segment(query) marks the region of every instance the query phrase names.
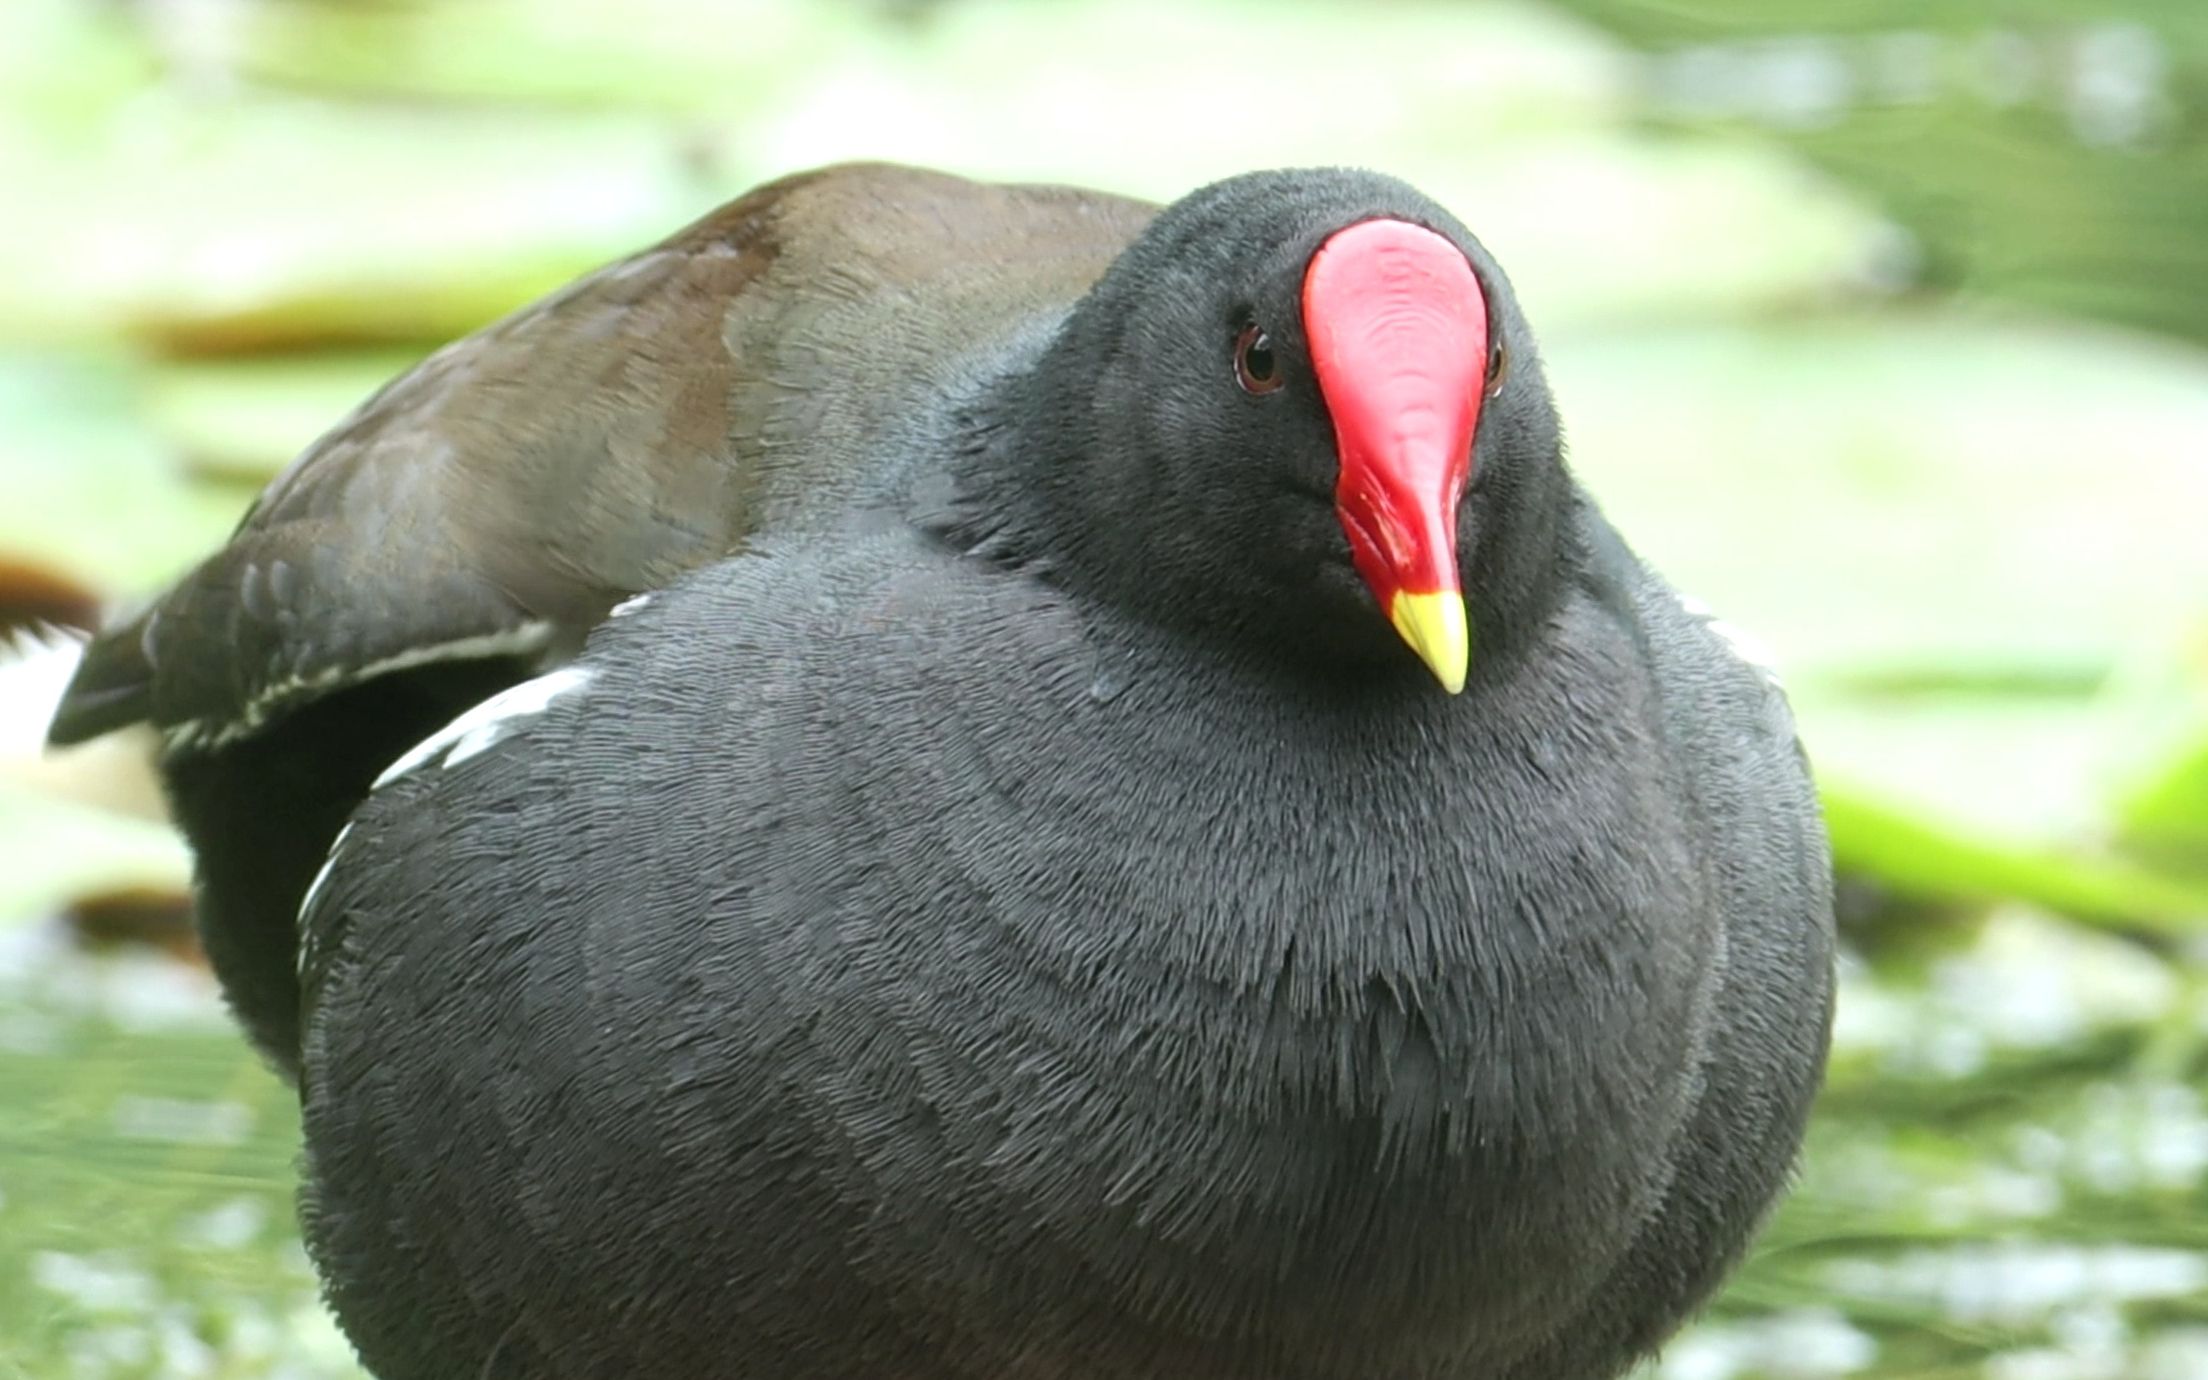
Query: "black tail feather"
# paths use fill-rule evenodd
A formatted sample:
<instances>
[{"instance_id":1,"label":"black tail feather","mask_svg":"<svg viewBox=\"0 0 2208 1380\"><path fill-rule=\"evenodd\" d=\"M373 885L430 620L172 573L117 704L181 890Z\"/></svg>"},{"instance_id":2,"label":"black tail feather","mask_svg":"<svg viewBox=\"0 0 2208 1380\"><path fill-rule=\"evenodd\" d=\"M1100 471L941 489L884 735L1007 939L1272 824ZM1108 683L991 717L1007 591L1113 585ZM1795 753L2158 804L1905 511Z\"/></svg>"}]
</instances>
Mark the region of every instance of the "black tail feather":
<instances>
[{"instance_id":1,"label":"black tail feather","mask_svg":"<svg viewBox=\"0 0 2208 1380\"><path fill-rule=\"evenodd\" d=\"M179 747L164 763L172 809L195 854L196 917L202 944L235 1013L257 1045L285 1072L296 1074L299 1042L298 911L338 832L388 764L479 700L527 676L531 666L518 658L438 664L372 679L305 704L251 735L206 748Z\"/></svg>"},{"instance_id":2,"label":"black tail feather","mask_svg":"<svg viewBox=\"0 0 2208 1380\"><path fill-rule=\"evenodd\" d=\"M142 651L142 616L98 635L88 644L47 729L47 743L54 747L74 745L152 718L154 669Z\"/></svg>"}]
</instances>

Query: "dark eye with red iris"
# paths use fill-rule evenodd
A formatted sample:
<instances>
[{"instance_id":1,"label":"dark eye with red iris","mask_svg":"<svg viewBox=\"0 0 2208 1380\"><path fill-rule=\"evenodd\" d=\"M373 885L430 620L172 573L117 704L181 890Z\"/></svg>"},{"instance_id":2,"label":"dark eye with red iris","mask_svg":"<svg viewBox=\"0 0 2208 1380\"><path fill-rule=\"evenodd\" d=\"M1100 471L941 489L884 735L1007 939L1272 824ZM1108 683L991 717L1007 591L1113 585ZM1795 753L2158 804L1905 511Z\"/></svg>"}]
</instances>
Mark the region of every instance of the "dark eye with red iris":
<instances>
[{"instance_id":1,"label":"dark eye with red iris","mask_svg":"<svg viewBox=\"0 0 2208 1380\"><path fill-rule=\"evenodd\" d=\"M1243 330L1237 340L1235 350L1235 367L1237 382L1244 391L1253 395L1264 395L1278 390L1284 382L1284 373L1269 338L1261 328L1252 324Z\"/></svg>"},{"instance_id":2,"label":"dark eye with red iris","mask_svg":"<svg viewBox=\"0 0 2208 1380\"><path fill-rule=\"evenodd\" d=\"M1499 393L1508 372L1510 358L1508 350L1498 339L1492 345L1487 367L1485 393L1491 399Z\"/></svg>"}]
</instances>

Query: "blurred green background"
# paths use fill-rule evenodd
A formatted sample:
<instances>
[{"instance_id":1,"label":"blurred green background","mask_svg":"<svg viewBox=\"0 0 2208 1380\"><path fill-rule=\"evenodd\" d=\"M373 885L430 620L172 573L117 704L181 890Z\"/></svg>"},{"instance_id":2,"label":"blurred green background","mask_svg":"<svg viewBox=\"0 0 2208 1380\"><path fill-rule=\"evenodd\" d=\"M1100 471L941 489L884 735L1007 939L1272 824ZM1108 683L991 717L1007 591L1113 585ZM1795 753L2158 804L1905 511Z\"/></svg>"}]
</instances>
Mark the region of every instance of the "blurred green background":
<instances>
[{"instance_id":1,"label":"blurred green background","mask_svg":"<svg viewBox=\"0 0 2208 1380\"><path fill-rule=\"evenodd\" d=\"M1829 793L1848 943L1835 1066L1796 1194L1726 1295L1656 1368L1668 1380L1828 1376L2187 1380L2208 1375L2208 989L2208 7L2199 0L1549 0L1545 3L647 0L4 0L0 48L0 584L82 586L115 601L149 593L221 538L259 482L381 380L435 346L783 170L849 156L904 158L977 174L1081 181L1162 198L1249 166L1346 161L1403 174L1454 207L1510 268L1543 339L1580 472L1646 555L1776 651ZM42 758L36 743L66 661L25 641L0 660L0 1377L354 1377L291 1227L295 1111L230 1030L174 928L184 864L122 742Z\"/></svg>"}]
</instances>

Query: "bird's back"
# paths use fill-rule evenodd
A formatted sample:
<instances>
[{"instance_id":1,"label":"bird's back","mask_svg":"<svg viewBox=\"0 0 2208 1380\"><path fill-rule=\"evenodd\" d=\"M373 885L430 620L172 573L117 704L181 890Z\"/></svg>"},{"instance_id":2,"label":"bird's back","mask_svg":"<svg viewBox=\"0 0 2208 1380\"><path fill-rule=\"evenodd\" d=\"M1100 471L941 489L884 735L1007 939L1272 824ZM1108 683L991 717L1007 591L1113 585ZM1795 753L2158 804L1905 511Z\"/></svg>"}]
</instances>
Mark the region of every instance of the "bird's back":
<instances>
[{"instance_id":1,"label":"bird's back","mask_svg":"<svg viewBox=\"0 0 2208 1380\"><path fill-rule=\"evenodd\" d=\"M201 930L226 990L262 1048L287 1065L295 1047L294 922L298 901L337 830L385 764L477 700L566 658L616 603L738 549L759 533L810 528L878 495L888 481L883 459L938 451L959 394L1063 313L1152 214L1143 203L1073 189L994 185L890 165L849 165L771 182L650 248L443 349L375 395L302 454L260 497L231 540L141 612L93 640L53 721L52 741L66 744L145 720L169 735L163 766L174 811L197 855Z\"/></svg>"}]
</instances>

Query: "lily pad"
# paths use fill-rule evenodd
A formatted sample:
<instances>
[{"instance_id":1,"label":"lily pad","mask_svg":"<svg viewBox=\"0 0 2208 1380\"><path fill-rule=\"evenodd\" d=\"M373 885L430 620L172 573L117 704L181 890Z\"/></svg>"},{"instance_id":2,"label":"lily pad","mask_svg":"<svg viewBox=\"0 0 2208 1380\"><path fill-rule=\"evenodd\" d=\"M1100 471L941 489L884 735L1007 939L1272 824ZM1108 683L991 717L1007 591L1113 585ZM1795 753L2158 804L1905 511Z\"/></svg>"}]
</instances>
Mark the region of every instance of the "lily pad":
<instances>
[{"instance_id":1,"label":"lily pad","mask_svg":"<svg viewBox=\"0 0 2208 1380\"><path fill-rule=\"evenodd\" d=\"M141 376L134 368L109 358L53 356L34 358L0 356L0 487L10 498L0 509L0 558L53 568L73 581L118 597L150 593L223 538L241 510L246 496L188 484L172 457L136 420Z\"/></svg>"},{"instance_id":2,"label":"lily pad","mask_svg":"<svg viewBox=\"0 0 2208 1380\"><path fill-rule=\"evenodd\" d=\"M386 382L417 363L423 351L332 351L270 356L240 356L172 362L151 369L147 390L147 423L173 448L193 476L258 487Z\"/></svg>"},{"instance_id":3,"label":"lily pad","mask_svg":"<svg viewBox=\"0 0 2208 1380\"><path fill-rule=\"evenodd\" d=\"M456 336L602 262L652 242L718 199L700 185L674 133L645 118L345 106L298 97L239 99L163 89L116 110L97 136L0 157L29 211L0 231L0 330L60 338L117 330L175 351L261 349L333 340L408 341Z\"/></svg>"},{"instance_id":4,"label":"lily pad","mask_svg":"<svg viewBox=\"0 0 2208 1380\"><path fill-rule=\"evenodd\" d=\"M743 114L828 60L836 48L864 35L867 15L860 5L795 5L774 0L623 0L433 0L402 4L364 4L354 0L250 0L208 33L183 36L202 60L283 85L365 95Z\"/></svg>"},{"instance_id":5,"label":"lily pad","mask_svg":"<svg viewBox=\"0 0 2208 1380\"><path fill-rule=\"evenodd\" d=\"M127 888L172 891L188 886L189 860L181 840L163 824L63 802L52 793L0 779L0 903L0 929L10 922L51 916L82 895Z\"/></svg>"},{"instance_id":6,"label":"lily pad","mask_svg":"<svg viewBox=\"0 0 2208 1380\"><path fill-rule=\"evenodd\" d=\"M1365 164L1405 177L1451 207L1505 260L1537 319L1554 326L1593 320L1724 317L1823 295L1858 277L1889 236L1882 221L1845 192L1764 149L1728 138L1647 137L1628 128L1632 69L1623 50L1600 33L1533 6L1413 4L1363 7L1355 12L1356 43L1343 43L1344 10L1245 3L1036 6L999 2L953 6L906 44L853 47L734 134L737 165L764 171L866 156L934 164L985 176L1085 182L1162 200L1257 165ZM1325 99L1220 79L1221 71L1324 73ZM1028 61L1005 63L1007 48L1032 54Z\"/></svg>"}]
</instances>

